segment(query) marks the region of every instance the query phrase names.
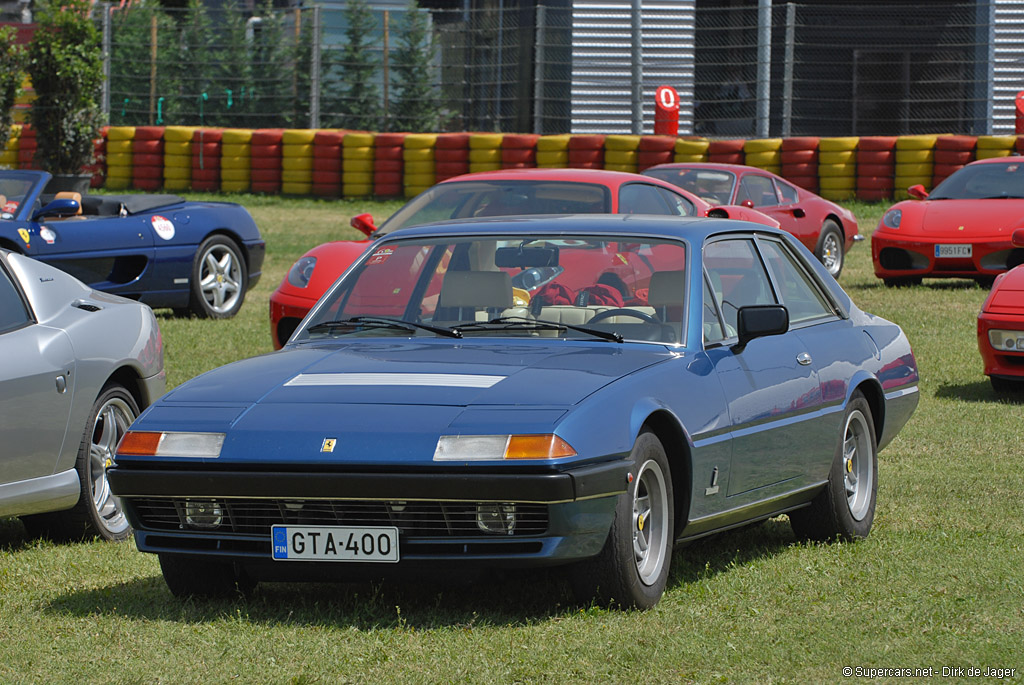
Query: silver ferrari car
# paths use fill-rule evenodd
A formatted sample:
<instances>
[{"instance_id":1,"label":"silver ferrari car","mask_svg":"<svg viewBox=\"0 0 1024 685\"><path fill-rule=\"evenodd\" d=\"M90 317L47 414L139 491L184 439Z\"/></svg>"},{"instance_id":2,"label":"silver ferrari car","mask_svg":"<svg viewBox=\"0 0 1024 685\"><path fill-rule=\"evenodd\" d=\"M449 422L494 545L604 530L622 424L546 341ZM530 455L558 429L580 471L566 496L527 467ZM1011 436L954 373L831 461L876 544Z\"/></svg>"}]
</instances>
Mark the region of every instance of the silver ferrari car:
<instances>
[{"instance_id":1,"label":"silver ferrari car","mask_svg":"<svg viewBox=\"0 0 1024 685\"><path fill-rule=\"evenodd\" d=\"M65 539L95 537L110 540L123 540L132 532L117 498L111 493L106 476L120 438L139 413L165 391L162 342L157 322L149 306L93 290L64 272L36 260L0 249L0 517L21 517L30 533Z\"/></svg>"}]
</instances>

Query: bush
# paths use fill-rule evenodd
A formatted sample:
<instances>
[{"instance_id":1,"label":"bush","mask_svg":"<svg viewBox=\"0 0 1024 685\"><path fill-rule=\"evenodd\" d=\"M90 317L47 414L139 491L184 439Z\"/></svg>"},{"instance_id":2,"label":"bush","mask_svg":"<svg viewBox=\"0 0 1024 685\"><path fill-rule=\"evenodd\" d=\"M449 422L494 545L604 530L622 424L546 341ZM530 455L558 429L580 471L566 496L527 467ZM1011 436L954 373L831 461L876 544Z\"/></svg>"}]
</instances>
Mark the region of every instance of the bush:
<instances>
[{"instance_id":1,"label":"bush","mask_svg":"<svg viewBox=\"0 0 1024 685\"><path fill-rule=\"evenodd\" d=\"M9 27L0 27L0 147L5 147L9 139L12 124L11 113L20 92L23 78L24 52L21 46L16 43L16 29Z\"/></svg>"},{"instance_id":2,"label":"bush","mask_svg":"<svg viewBox=\"0 0 1024 685\"><path fill-rule=\"evenodd\" d=\"M414 0L409 6L399 27L399 45L393 60L395 94L393 100L391 129L402 131L440 131L445 121L438 95L436 67L437 50L430 31L429 14L421 10Z\"/></svg>"},{"instance_id":3,"label":"bush","mask_svg":"<svg viewBox=\"0 0 1024 685\"><path fill-rule=\"evenodd\" d=\"M52 173L66 175L80 174L84 165L92 163L95 139L99 137L103 75L100 34L90 16L90 3L86 0L43 0L36 8L37 28L28 50L28 72L37 96L29 115L32 125L36 129L38 144L37 156L41 165Z\"/></svg>"}]
</instances>

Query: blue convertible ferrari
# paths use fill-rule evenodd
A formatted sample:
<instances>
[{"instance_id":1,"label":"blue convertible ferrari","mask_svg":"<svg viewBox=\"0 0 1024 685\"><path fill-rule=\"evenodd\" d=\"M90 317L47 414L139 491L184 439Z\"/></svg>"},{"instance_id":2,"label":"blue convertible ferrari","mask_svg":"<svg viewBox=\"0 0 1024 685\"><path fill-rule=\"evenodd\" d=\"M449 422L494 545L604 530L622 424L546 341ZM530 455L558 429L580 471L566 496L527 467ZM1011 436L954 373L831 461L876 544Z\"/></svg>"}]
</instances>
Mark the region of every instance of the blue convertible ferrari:
<instances>
[{"instance_id":1,"label":"blue convertible ferrari","mask_svg":"<svg viewBox=\"0 0 1024 685\"><path fill-rule=\"evenodd\" d=\"M144 413L122 441L108 477L134 528L139 550L158 554L165 580L174 595L218 595L252 588L257 581L350 579L408 570L550 565L563 567L580 599L630 607L651 608L665 591L674 544L786 513L799 537L856 539L869 534L876 508L877 451L893 439L918 403L918 370L910 345L898 326L859 310L807 248L781 230L730 220L588 215L477 220L428 225L394 233L376 242L321 299L283 350L211 371L171 391Z\"/></svg>"},{"instance_id":2,"label":"blue convertible ferrari","mask_svg":"<svg viewBox=\"0 0 1024 685\"><path fill-rule=\"evenodd\" d=\"M82 195L78 193L46 193L51 174L42 171L0 170L0 247L22 253L62 269L93 288L141 301L155 308L168 307L202 317L223 318L234 316L242 305L246 291L260 279L265 245L249 212L238 204L219 202L188 202L176 195Z\"/></svg>"}]
</instances>

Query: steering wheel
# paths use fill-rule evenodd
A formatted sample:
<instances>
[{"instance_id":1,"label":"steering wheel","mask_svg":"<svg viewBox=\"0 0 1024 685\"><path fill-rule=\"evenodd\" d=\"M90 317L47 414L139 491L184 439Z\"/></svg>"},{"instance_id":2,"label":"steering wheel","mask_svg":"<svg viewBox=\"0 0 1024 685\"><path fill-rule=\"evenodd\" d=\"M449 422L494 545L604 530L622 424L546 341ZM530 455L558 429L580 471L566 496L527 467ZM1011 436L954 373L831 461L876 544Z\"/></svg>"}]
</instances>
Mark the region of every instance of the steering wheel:
<instances>
[{"instance_id":1,"label":"steering wheel","mask_svg":"<svg viewBox=\"0 0 1024 685\"><path fill-rule=\"evenodd\" d=\"M630 316L639 319L648 324L662 325L662 323L658 318L641 311L627 308L614 308L597 313L592 318L587 321L587 325L595 323L612 317L621 315Z\"/></svg>"}]
</instances>

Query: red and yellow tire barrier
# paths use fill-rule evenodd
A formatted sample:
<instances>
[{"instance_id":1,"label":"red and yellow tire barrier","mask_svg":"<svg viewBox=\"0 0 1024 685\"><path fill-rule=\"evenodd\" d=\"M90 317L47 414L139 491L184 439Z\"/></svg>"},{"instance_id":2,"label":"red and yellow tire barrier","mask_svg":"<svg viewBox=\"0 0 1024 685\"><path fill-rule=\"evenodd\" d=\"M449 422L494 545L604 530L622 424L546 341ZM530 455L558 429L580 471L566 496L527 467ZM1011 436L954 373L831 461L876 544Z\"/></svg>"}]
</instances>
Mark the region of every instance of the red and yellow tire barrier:
<instances>
[{"instance_id":1,"label":"red and yellow tire barrier","mask_svg":"<svg viewBox=\"0 0 1024 685\"><path fill-rule=\"evenodd\" d=\"M403 144L403 193L405 197L413 197L433 186L436 182L436 161L435 150L437 138L437 134L424 133L406 134Z\"/></svg>"},{"instance_id":2,"label":"red and yellow tire barrier","mask_svg":"<svg viewBox=\"0 0 1024 685\"><path fill-rule=\"evenodd\" d=\"M194 132L192 142L192 189L200 191L215 191L220 189L220 170L222 135L222 130L199 128Z\"/></svg>"},{"instance_id":3,"label":"red and yellow tire barrier","mask_svg":"<svg viewBox=\"0 0 1024 685\"><path fill-rule=\"evenodd\" d=\"M569 166L570 144L572 136L567 134L541 136L537 142L537 165L541 168L565 168ZM602 151L603 149L603 138L602 140Z\"/></svg>"},{"instance_id":4,"label":"red and yellow tire barrier","mask_svg":"<svg viewBox=\"0 0 1024 685\"><path fill-rule=\"evenodd\" d=\"M792 137L783 139L780 148L780 175L794 184L816 194L819 190L818 169L818 155L819 137Z\"/></svg>"},{"instance_id":5,"label":"red and yellow tire barrier","mask_svg":"<svg viewBox=\"0 0 1024 685\"><path fill-rule=\"evenodd\" d=\"M857 170L856 198L866 201L879 201L891 199L894 191L895 147L897 138L893 136L866 136L859 139L856 156Z\"/></svg>"},{"instance_id":6,"label":"red and yellow tire barrier","mask_svg":"<svg viewBox=\"0 0 1024 685\"><path fill-rule=\"evenodd\" d=\"M470 135L466 133L447 133L438 135L435 147L435 168L436 178L438 182L469 172L469 141Z\"/></svg>"},{"instance_id":7,"label":"red and yellow tire barrier","mask_svg":"<svg viewBox=\"0 0 1024 685\"><path fill-rule=\"evenodd\" d=\"M154 191L162 187L163 183L164 163L164 126L140 126L135 128L135 135L132 141L132 187L137 190Z\"/></svg>"},{"instance_id":8,"label":"red and yellow tire barrier","mask_svg":"<svg viewBox=\"0 0 1024 685\"><path fill-rule=\"evenodd\" d=\"M221 190L228 192L246 192L250 190L251 178L251 147L252 129L224 129L222 133L220 177Z\"/></svg>"},{"instance_id":9,"label":"red and yellow tire barrier","mask_svg":"<svg viewBox=\"0 0 1024 685\"><path fill-rule=\"evenodd\" d=\"M131 188L133 175L133 143L136 131L135 127L125 126L110 126L107 131L106 164L106 180L105 187L110 190L121 190Z\"/></svg>"},{"instance_id":10,"label":"red and yellow tire barrier","mask_svg":"<svg viewBox=\"0 0 1024 685\"><path fill-rule=\"evenodd\" d=\"M741 139L730 139L728 140L715 140L710 142L708 148L708 162L716 163L745 164L744 152L745 140Z\"/></svg>"},{"instance_id":11,"label":"red and yellow tire barrier","mask_svg":"<svg viewBox=\"0 0 1024 685\"><path fill-rule=\"evenodd\" d=\"M855 197L857 181L856 168L856 152L859 140L857 137L819 137L818 158L819 194L827 199L837 201L848 200Z\"/></svg>"},{"instance_id":12,"label":"red and yellow tire barrier","mask_svg":"<svg viewBox=\"0 0 1024 685\"><path fill-rule=\"evenodd\" d=\"M282 193L288 195L308 195L312 193L313 161L313 142L316 135L316 130L304 129L285 129L282 134Z\"/></svg>"},{"instance_id":13,"label":"red and yellow tire barrier","mask_svg":"<svg viewBox=\"0 0 1024 685\"><path fill-rule=\"evenodd\" d=\"M536 153L536 144L540 136L536 134L507 134L503 136L501 147L501 168L505 169L518 168L533 168L537 166Z\"/></svg>"},{"instance_id":14,"label":"red and yellow tire barrier","mask_svg":"<svg viewBox=\"0 0 1024 685\"><path fill-rule=\"evenodd\" d=\"M708 161L708 152L710 144L709 140L705 138L695 137L691 138L679 138L675 141L674 150L673 162L680 163L700 163Z\"/></svg>"},{"instance_id":15,"label":"red and yellow tire barrier","mask_svg":"<svg viewBox=\"0 0 1024 685\"><path fill-rule=\"evenodd\" d=\"M360 133L358 138L345 145L355 145L358 141L361 145L365 137L370 137L371 141L368 146L372 148L372 172L370 193L379 197L402 197L404 190L404 163L403 158L405 133L379 133L375 135L367 133ZM348 168L345 173L346 180L352 171Z\"/></svg>"},{"instance_id":16,"label":"red and yellow tire barrier","mask_svg":"<svg viewBox=\"0 0 1024 685\"><path fill-rule=\"evenodd\" d=\"M321 130L316 132L313 139L312 160L312 194L321 197L340 197L342 193L342 154L344 138L347 132L342 130Z\"/></svg>"},{"instance_id":17,"label":"red and yellow tire barrier","mask_svg":"<svg viewBox=\"0 0 1024 685\"><path fill-rule=\"evenodd\" d=\"M377 142L381 143L383 148L397 148L400 152L404 134L376 134L368 132L346 131L342 143L342 196L347 197L367 197L375 194L375 161L377 157ZM400 191L388 194L400 194Z\"/></svg>"},{"instance_id":18,"label":"red and yellow tire barrier","mask_svg":"<svg viewBox=\"0 0 1024 685\"><path fill-rule=\"evenodd\" d=\"M638 152L641 136L637 135L612 134L605 137L604 150L604 169L636 173L638 169Z\"/></svg>"},{"instance_id":19,"label":"red and yellow tire barrier","mask_svg":"<svg viewBox=\"0 0 1024 685\"><path fill-rule=\"evenodd\" d=\"M470 172L497 170L501 169L501 145L504 134L496 133L475 133L470 136L469 143L469 162Z\"/></svg>"},{"instance_id":20,"label":"red and yellow tire barrier","mask_svg":"<svg viewBox=\"0 0 1024 685\"><path fill-rule=\"evenodd\" d=\"M275 128L271 129L257 129L253 131L250 150L251 178L250 187L253 192L272 194L281 193L282 173L281 163L283 146L282 141L284 129Z\"/></svg>"},{"instance_id":21,"label":"red and yellow tire barrier","mask_svg":"<svg viewBox=\"0 0 1024 685\"><path fill-rule=\"evenodd\" d=\"M976 151L980 153L979 144L981 140L977 136L961 135L939 136L936 140L934 154L934 164L932 180L933 187L941 182L967 164L976 159ZM1014 153L1015 136L1006 136L1004 142L1010 145L1005 148L1006 153L991 156L1005 156Z\"/></svg>"},{"instance_id":22,"label":"red and yellow tire barrier","mask_svg":"<svg viewBox=\"0 0 1024 685\"><path fill-rule=\"evenodd\" d=\"M572 168L579 168L600 169L604 168L604 151L605 135L597 134L580 134L571 136L568 140L566 161L558 166ZM538 158L541 153L538 148Z\"/></svg>"},{"instance_id":23,"label":"red and yellow tire barrier","mask_svg":"<svg viewBox=\"0 0 1024 685\"><path fill-rule=\"evenodd\" d=\"M637 150L637 170L642 171L653 166L674 161L676 140L676 136L652 135L641 136Z\"/></svg>"},{"instance_id":24,"label":"red and yellow tire barrier","mask_svg":"<svg viewBox=\"0 0 1024 685\"><path fill-rule=\"evenodd\" d=\"M748 139L743 146L745 165L757 167L776 174L781 174L781 151L783 138Z\"/></svg>"},{"instance_id":25,"label":"red and yellow tire barrier","mask_svg":"<svg viewBox=\"0 0 1024 685\"><path fill-rule=\"evenodd\" d=\"M192 172L192 153L191 142L195 132L195 127L175 126L169 126L164 129L163 139L164 143L163 171L164 189L174 191L183 191L191 188Z\"/></svg>"},{"instance_id":26,"label":"red and yellow tire barrier","mask_svg":"<svg viewBox=\"0 0 1024 685\"><path fill-rule=\"evenodd\" d=\"M106 131L108 127L101 127L100 137L94 140L93 153L93 159L92 163L83 166L83 173L87 173L91 175L90 182L90 188L101 188L105 182L106 170L105 164L106 152Z\"/></svg>"},{"instance_id":27,"label":"red and yellow tire barrier","mask_svg":"<svg viewBox=\"0 0 1024 685\"><path fill-rule=\"evenodd\" d=\"M894 199L905 199L909 197L906 189L912 185L922 184L927 189L932 188L935 147L938 135L906 135L897 137L895 158L894 185Z\"/></svg>"},{"instance_id":28,"label":"red and yellow tire barrier","mask_svg":"<svg viewBox=\"0 0 1024 685\"><path fill-rule=\"evenodd\" d=\"M20 145L20 140L22 127L16 124L11 127L10 134L6 145L0 155L0 168L5 169L16 169L18 164L18 152Z\"/></svg>"},{"instance_id":29,"label":"red and yellow tire barrier","mask_svg":"<svg viewBox=\"0 0 1024 685\"><path fill-rule=\"evenodd\" d=\"M20 142L18 150L18 169L40 169L39 165L36 159L37 147L37 142L36 133L33 127L29 124L23 124L21 129Z\"/></svg>"},{"instance_id":30,"label":"red and yellow tire barrier","mask_svg":"<svg viewBox=\"0 0 1024 685\"><path fill-rule=\"evenodd\" d=\"M976 150L976 159L985 159L1009 156L1015 153L1017 136L1013 135L985 135L977 137Z\"/></svg>"}]
</instances>

